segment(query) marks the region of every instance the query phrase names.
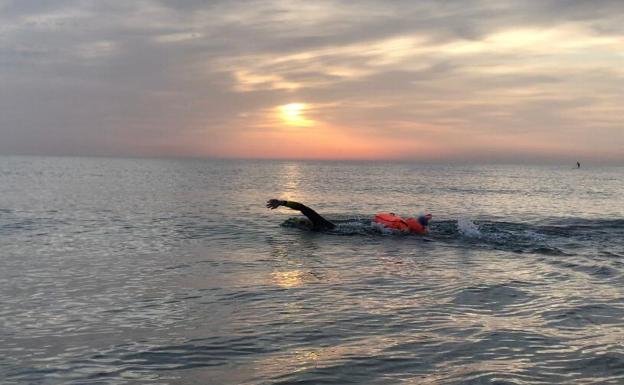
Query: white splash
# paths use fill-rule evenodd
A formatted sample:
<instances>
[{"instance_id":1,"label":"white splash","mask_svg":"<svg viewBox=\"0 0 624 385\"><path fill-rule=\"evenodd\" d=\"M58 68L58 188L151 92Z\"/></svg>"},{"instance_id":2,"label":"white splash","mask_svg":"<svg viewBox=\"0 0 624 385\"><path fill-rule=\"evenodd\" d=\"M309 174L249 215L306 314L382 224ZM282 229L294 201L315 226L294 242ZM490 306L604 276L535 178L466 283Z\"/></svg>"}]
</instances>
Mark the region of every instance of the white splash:
<instances>
[{"instance_id":1,"label":"white splash","mask_svg":"<svg viewBox=\"0 0 624 385\"><path fill-rule=\"evenodd\" d=\"M479 238L483 236L476 224L470 220L465 218L461 218L457 220L457 226L459 233L463 236L473 238Z\"/></svg>"},{"instance_id":2,"label":"white splash","mask_svg":"<svg viewBox=\"0 0 624 385\"><path fill-rule=\"evenodd\" d=\"M525 231L521 233L522 237L526 239L538 242L541 242L546 241L546 237L542 234L529 230L525 230Z\"/></svg>"},{"instance_id":3,"label":"white splash","mask_svg":"<svg viewBox=\"0 0 624 385\"><path fill-rule=\"evenodd\" d=\"M371 228L379 232L384 235L388 235L397 234L401 233L401 231L384 226L383 224L377 223L373 221L373 222L370 223Z\"/></svg>"},{"instance_id":4,"label":"white splash","mask_svg":"<svg viewBox=\"0 0 624 385\"><path fill-rule=\"evenodd\" d=\"M367 225L364 223L355 220L350 222L338 223L337 222L336 227L334 230L339 233L347 235L352 234L366 234L369 229Z\"/></svg>"}]
</instances>

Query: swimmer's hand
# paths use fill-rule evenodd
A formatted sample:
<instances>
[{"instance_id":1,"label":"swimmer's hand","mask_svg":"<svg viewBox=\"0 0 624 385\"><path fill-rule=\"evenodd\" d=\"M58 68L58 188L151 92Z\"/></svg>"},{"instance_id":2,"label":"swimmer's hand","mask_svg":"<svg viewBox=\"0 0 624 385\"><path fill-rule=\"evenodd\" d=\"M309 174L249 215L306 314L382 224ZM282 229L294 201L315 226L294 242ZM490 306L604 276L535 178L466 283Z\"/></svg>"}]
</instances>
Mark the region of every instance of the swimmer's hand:
<instances>
[{"instance_id":1,"label":"swimmer's hand","mask_svg":"<svg viewBox=\"0 0 624 385\"><path fill-rule=\"evenodd\" d=\"M269 199L271 200L267 201L266 207L272 209L274 209L280 206L285 204L285 201L276 199Z\"/></svg>"}]
</instances>

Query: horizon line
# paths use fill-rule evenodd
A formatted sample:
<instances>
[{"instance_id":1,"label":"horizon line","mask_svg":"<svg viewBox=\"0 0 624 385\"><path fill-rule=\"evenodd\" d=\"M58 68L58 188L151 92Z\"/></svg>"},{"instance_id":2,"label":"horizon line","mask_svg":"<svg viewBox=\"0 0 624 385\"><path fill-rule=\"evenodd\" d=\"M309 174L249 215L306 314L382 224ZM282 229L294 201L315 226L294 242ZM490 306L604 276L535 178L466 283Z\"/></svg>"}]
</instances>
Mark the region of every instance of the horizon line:
<instances>
[{"instance_id":1,"label":"horizon line","mask_svg":"<svg viewBox=\"0 0 624 385\"><path fill-rule=\"evenodd\" d=\"M578 160L581 164L606 165L624 165L624 160L608 159L585 159L581 158L568 160L535 158L530 159L522 158L514 158L510 159L498 158L477 159L473 158L434 158L430 159L414 158L331 158L309 157L261 157L227 156L195 155L190 154L184 155L176 155L164 154L158 155L136 154L54 154L0 153L0 157L67 158L94 158L127 159L196 160L235 161L259 161L324 162L359 162L408 163L439 164L507 164L562 165L571 164L575 165Z\"/></svg>"}]
</instances>

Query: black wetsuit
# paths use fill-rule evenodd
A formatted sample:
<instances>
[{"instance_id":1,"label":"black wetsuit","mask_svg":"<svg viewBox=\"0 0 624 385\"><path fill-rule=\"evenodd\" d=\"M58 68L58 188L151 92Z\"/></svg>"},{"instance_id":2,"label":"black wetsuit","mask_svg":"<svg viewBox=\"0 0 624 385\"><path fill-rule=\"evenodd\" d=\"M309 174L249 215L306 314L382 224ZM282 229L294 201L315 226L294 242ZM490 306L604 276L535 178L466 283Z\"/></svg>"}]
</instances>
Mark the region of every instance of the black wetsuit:
<instances>
[{"instance_id":1,"label":"black wetsuit","mask_svg":"<svg viewBox=\"0 0 624 385\"><path fill-rule=\"evenodd\" d=\"M330 230L335 228L334 224L324 218L312 209L300 203L292 201L286 201L283 205L292 209L300 211L304 215L312 222L312 230L317 231Z\"/></svg>"}]
</instances>

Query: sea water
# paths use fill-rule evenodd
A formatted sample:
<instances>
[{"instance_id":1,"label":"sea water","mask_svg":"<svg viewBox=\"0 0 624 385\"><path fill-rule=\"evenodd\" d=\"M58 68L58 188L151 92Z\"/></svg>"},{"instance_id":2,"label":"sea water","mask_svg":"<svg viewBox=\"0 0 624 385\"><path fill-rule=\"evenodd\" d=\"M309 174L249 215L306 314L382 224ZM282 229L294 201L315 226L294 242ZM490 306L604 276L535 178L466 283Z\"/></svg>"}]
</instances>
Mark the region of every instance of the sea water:
<instances>
[{"instance_id":1,"label":"sea water","mask_svg":"<svg viewBox=\"0 0 624 385\"><path fill-rule=\"evenodd\" d=\"M573 165L428 165L420 163L0 157L0 383L4 384L592 384L624 384L624 168L586 165L577 170ZM299 214L284 207L271 211L263 205L272 197L303 202L340 225L332 232L315 234L288 225L288 218ZM370 222L375 212L390 211L406 217L428 211L434 215L428 237L385 231Z\"/></svg>"}]
</instances>

